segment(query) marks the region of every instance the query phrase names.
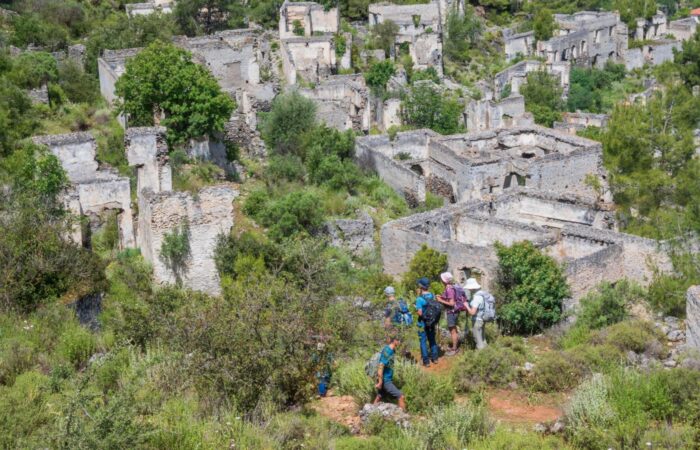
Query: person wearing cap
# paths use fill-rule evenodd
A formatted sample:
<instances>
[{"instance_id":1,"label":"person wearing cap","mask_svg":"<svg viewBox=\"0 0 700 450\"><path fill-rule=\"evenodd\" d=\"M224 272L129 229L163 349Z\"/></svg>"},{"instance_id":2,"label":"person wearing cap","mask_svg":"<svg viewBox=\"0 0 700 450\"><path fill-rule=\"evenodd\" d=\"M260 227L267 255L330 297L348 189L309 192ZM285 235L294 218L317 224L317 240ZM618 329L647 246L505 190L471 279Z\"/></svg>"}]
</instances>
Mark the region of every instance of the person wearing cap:
<instances>
[{"instance_id":1,"label":"person wearing cap","mask_svg":"<svg viewBox=\"0 0 700 450\"><path fill-rule=\"evenodd\" d=\"M417 280L417 284L418 296L415 302L415 307L419 318L417 322L422 361L425 367L429 367L431 361L437 364L439 353L439 349L436 340L436 324L427 327L422 318L423 310L428 304L430 300L434 300L434 295L429 291L430 281L427 277L423 277Z\"/></svg>"},{"instance_id":2,"label":"person wearing cap","mask_svg":"<svg viewBox=\"0 0 700 450\"><path fill-rule=\"evenodd\" d=\"M469 278L464 285L464 289L470 291L472 300L466 305L467 311L472 316L472 324L471 331L478 350L485 348L487 344L485 339L483 314L484 308L484 299L481 293L481 287L475 278Z\"/></svg>"},{"instance_id":3,"label":"person wearing cap","mask_svg":"<svg viewBox=\"0 0 700 450\"><path fill-rule=\"evenodd\" d=\"M454 356L458 351L458 333L457 328L460 311L457 308L457 294L453 285L453 275L449 272L445 272L440 275L440 278L445 288L443 294L437 296L437 301L443 304L445 307L447 321L447 325L451 335L452 345L445 354L448 356Z\"/></svg>"}]
</instances>

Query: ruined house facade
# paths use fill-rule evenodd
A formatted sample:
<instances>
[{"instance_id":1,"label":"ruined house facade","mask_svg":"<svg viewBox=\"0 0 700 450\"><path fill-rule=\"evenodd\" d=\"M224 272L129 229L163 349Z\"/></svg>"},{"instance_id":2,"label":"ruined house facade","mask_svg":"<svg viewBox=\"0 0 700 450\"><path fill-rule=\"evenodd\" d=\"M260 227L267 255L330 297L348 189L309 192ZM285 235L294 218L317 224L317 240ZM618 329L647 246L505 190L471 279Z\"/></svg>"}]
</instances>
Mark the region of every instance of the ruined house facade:
<instances>
[{"instance_id":1,"label":"ruined house facade","mask_svg":"<svg viewBox=\"0 0 700 450\"><path fill-rule=\"evenodd\" d=\"M168 158L168 149L165 140L165 127L128 128L124 137L129 165L136 168L138 205L137 236L136 242L144 257L153 267L154 279L160 283L173 283L179 280L185 287L215 295L221 292L220 282L214 259L214 253L218 235L229 233L233 225L233 201L239 194L232 184L222 184L203 188L195 195L188 192L172 191L172 176ZM189 242L190 252L185 267L179 268L177 274L166 265L160 256L163 242L167 235L181 229L185 224L189 229Z\"/></svg>"},{"instance_id":2,"label":"ruined house facade","mask_svg":"<svg viewBox=\"0 0 700 450\"><path fill-rule=\"evenodd\" d=\"M369 5L369 25L373 26L388 21L394 22L399 28L395 42L394 54L398 55L402 47L406 47L416 69L422 70L433 67L441 77L443 73L442 48L442 15L439 1L425 4L399 5L385 2Z\"/></svg>"},{"instance_id":3,"label":"ruined house facade","mask_svg":"<svg viewBox=\"0 0 700 450\"><path fill-rule=\"evenodd\" d=\"M498 259L494 246L496 242L509 245L526 239L564 265L565 274L572 291L573 303L602 281L614 282L626 278L645 285L650 282L656 268L663 271L671 270L671 263L661 243L615 231L614 214L588 198L563 193L559 194L527 188L519 188L486 201L478 200L452 205L387 223L381 228L382 259L387 274L398 275L406 271L412 258L423 244L447 254L449 270L464 277L477 277L488 287L497 275Z\"/></svg>"},{"instance_id":4,"label":"ruined house facade","mask_svg":"<svg viewBox=\"0 0 700 450\"><path fill-rule=\"evenodd\" d=\"M465 106L464 119L468 131L470 132L517 126L530 125L533 123L532 115L526 112L524 96L518 95L512 95L499 101L489 100L471 101Z\"/></svg>"},{"instance_id":5,"label":"ruined house facade","mask_svg":"<svg viewBox=\"0 0 700 450\"><path fill-rule=\"evenodd\" d=\"M141 3L128 3L124 5L127 14L129 18L141 15L149 15L155 13L172 13L174 6L174 0L152 0Z\"/></svg>"},{"instance_id":6,"label":"ruined house facade","mask_svg":"<svg viewBox=\"0 0 700 450\"><path fill-rule=\"evenodd\" d=\"M356 160L365 169L376 171L381 178L414 205L424 201L428 191L454 202L486 198L521 186L588 196L601 196L606 189L606 174L602 166L602 148L600 143L534 125L444 136L428 130L417 130L397 134L392 141L388 135L359 137L356 141ZM587 180L592 176L600 181L602 192L597 192Z\"/></svg>"},{"instance_id":7,"label":"ruined house facade","mask_svg":"<svg viewBox=\"0 0 700 450\"><path fill-rule=\"evenodd\" d=\"M493 96L500 96L509 85L511 94L519 94L521 86L526 83L528 74L532 72L543 70L558 80L565 96L568 92L571 66L570 62L543 62L536 60L525 60L517 63L496 74L493 81Z\"/></svg>"},{"instance_id":8,"label":"ruined house facade","mask_svg":"<svg viewBox=\"0 0 700 450\"><path fill-rule=\"evenodd\" d=\"M318 120L324 122L330 127L342 130L352 130L360 132L368 132L371 125L369 94L364 78L360 73L356 75L339 75L331 77L318 83L312 89L298 89L302 95L315 101L317 105L316 112Z\"/></svg>"},{"instance_id":9,"label":"ruined house facade","mask_svg":"<svg viewBox=\"0 0 700 450\"><path fill-rule=\"evenodd\" d=\"M562 114L562 120L553 124L554 129L567 132L575 135L578 131L582 131L589 127L606 128L609 119L609 115L605 114L588 113L579 111L574 113L566 112Z\"/></svg>"},{"instance_id":10,"label":"ruined house facade","mask_svg":"<svg viewBox=\"0 0 700 450\"><path fill-rule=\"evenodd\" d=\"M285 39L301 36L309 37L319 33L324 34L328 33L333 34L337 33L339 28L339 16L337 8L328 8L327 10L320 4L313 2L293 2L285 1L280 8L279 31L279 35L280 39ZM295 26L300 27L295 33Z\"/></svg>"},{"instance_id":11,"label":"ruined house facade","mask_svg":"<svg viewBox=\"0 0 700 450\"><path fill-rule=\"evenodd\" d=\"M129 179L108 168L100 168L97 159L97 147L95 139L89 132L39 136L32 138L36 144L45 146L57 157L65 171L71 184L63 198L68 210L77 216L89 218L87 228L76 228L73 236L74 242L88 245L91 234L101 229L111 214L115 214L118 227L120 248L135 247L135 237L131 204L131 195Z\"/></svg>"}]
</instances>

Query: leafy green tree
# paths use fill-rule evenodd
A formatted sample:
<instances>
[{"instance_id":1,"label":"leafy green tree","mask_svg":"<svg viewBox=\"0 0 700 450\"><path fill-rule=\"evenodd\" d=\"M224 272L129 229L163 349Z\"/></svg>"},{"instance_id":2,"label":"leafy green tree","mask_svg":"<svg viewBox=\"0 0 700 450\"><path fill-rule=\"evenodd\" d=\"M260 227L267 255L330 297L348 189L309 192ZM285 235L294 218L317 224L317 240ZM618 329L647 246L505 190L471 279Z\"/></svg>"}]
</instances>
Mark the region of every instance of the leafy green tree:
<instances>
[{"instance_id":1,"label":"leafy green tree","mask_svg":"<svg viewBox=\"0 0 700 450\"><path fill-rule=\"evenodd\" d=\"M473 6L470 5L465 7L465 13L461 15L455 11L451 11L448 15L446 25L447 37L444 42L444 49L445 57L455 62L464 63L470 61L469 52L476 44L483 30L483 26L481 20L477 17Z\"/></svg>"},{"instance_id":2,"label":"leafy green tree","mask_svg":"<svg viewBox=\"0 0 700 450\"><path fill-rule=\"evenodd\" d=\"M261 133L265 142L274 154L285 155L296 155L303 160L305 156L305 150L302 146L304 133L313 130L316 124L316 107L313 101L304 97L296 91L292 91L277 96L273 101L271 111L263 120L261 126Z\"/></svg>"},{"instance_id":3,"label":"leafy green tree","mask_svg":"<svg viewBox=\"0 0 700 450\"><path fill-rule=\"evenodd\" d=\"M674 53L674 61L678 68L680 76L684 83L689 87L700 85L700 34L696 33L693 38L683 42L682 47L682 51Z\"/></svg>"},{"instance_id":4,"label":"leafy green tree","mask_svg":"<svg viewBox=\"0 0 700 450\"><path fill-rule=\"evenodd\" d=\"M498 287L497 291L498 313L501 327L505 332L515 334L531 334L540 332L558 322L562 317L562 301L571 294L562 269L551 257L544 254L530 242L524 241L508 247L497 242L496 251L499 261L499 268L496 282Z\"/></svg>"},{"instance_id":5,"label":"leafy green tree","mask_svg":"<svg viewBox=\"0 0 700 450\"><path fill-rule=\"evenodd\" d=\"M388 58L394 45L397 34L398 34L399 28L397 24L390 20L387 20L372 27L370 31L371 35L371 42L374 48L385 50L385 56Z\"/></svg>"},{"instance_id":6,"label":"leafy green tree","mask_svg":"<svg viewBox=\"0 0 700 450\"><path fill-rule=\"evenodd\" d=\"M176 21L183 32L189 36L204 34L210 34L214 32L230 28L240 28L244 26L243 5L236 0L177 0L173 13Z\"/></svg>"},{"instance_id":7,"label":"leafy green tree","mask_svg":"<svg viewBox=\"0 0 700 450\"><path fill-rule=\"evenodd\" d=\"M463 108L459 101L452 97L442 94L436 86L428 82L422 82L413 86L402 102L402 116L405 123L417 127L426 127L442 134L453 134L461 130L460 119Z\"/></svg>"},{"instance_id":8,"label":"leafy green tree","mask_svg":"<svg viewBox=\"0 0 700 450\"><path fill-rule=\"evenodd\" d=\"M10 44L20 47L25 47L31 44L38 46L45 47L53 51L59 50L66 47L69 37L66 29L58 25L45 21L33 14L24 14L16 16L12 21L13 32L10 36Z\"/></svg>"},{"instance_id":9,"label":"leafy green tree","mask_svg":"<svg viewBox=\"0 0 700 450\"><path fill-rule=\"evenodd\" d=\"M544 70L530 72L527 76L527 81L520 89L520 93L524 96L526 109L533 114L536 123L546 126L551 127L553 122L561 119L561 112L564 108L564 103L561 97L563 91L556 77L550 75Z\"/></svg>"},{"instance_id":10,"label":"leafy green tree","mask_svg":"<svg viewBox=\"0 0 700 450\"><path fill-rule=\"evenodd\" d=\"M556 27L552 11L547 8L541 8L536 13L533 20L533 27L535 39L542 41L548 40L552 37Z\"/></svg>"},{"instance_id":11,"label":"leafy green tree","mask_svg":"<svg viewBox=\"0 0 700 450\"><path fill-rule=\"evenodd\" d=\"M13 62L11 71L8 75L10 79L18 86L29 89L36 88L48 83L57 81L58 77L58 67L55 59L51 54L44 52L25 52L16 57Z\"/></svg>"},{"instance_id":12,"label":"leafy green tree","mask_svg":"<svg viewBox=\"0 0 700 450\"><path fill-rule=\"evenodd\" d=\"M12 83L4 76L0 76L0 154L7 155L12 152L18 140L29 136L34 133L38 125L38 118L32 106L31 101L25 92Z\"/></svg>"},{"instance_id":13,"label":"leafy green tree","mask_svg":"<svg viewBox=\"0 0 700 450\"><path fill-rule=\"evenodd\" d=\"M377 96L386 89L386 85L390 78L395 75L396 71L394 64L389 60L383 60L372 64L369 69L364 75L367 84Z\"/></svg>"},{"instance_id":14,"label":"leafy green tree","mask_svg":"<svg viewBox=\"0 0 700 450\"><path fill-rule=\"evenodd\" d=\"M173 274L178 285L182 285L182 278L188 269L187 265L191 255L190 236L189 224L185 222L171 232L164 235L160 251L159 257L164 264Z\"/></svg>"},{"instance_id":15,"label":"leafy green tree","mask_svg":"<svg viewBox=\"0 0 700 450\"><path fill-rule=\"evenodd\" d=\"M256 191L247 198L243 208L246 214L252 215L254 219L262 225L269 228L269 236L278 241L303 233L312 234L318 230L323 223L324 217L319 198L315 193L308 191L295 191L274 200L270 199L267 191Z\"/></svg>"},{"instance_id":16,"label":"leafy green tree","mask_svg":"<svg viewBox=\"0 0 700 450\"><path fill-rule=\"evenodd\" d=\"M408 292L415 291L417 280L422 277L426 277L435 283L439 282L439 275L447 269L448 260L447 255L442 253L423 244L410 261L408 270L402 277L404 287Z\"/></svg>"},{"instance_id":17,"label":"leafy green tree","mask_svg":"<svg viewBox=\"0 0 700 450\"><path fill-rule=\"evenodd\" d=\"M95 78L86 73L82 67L72 60L69 59L61 62L58 66L58 84L70 101L76 103L85 103L92 104L99 96L99 87Z\"/></svg>"},{"instance_id":18,"label":"leafy green tree","mask_svg":"<svg viewBox=\"0 0 700 450\"><path fill-rule=\"evenodd\" d=\"M164 116L160 123L168 128L168 138L170 142L183 142L188 139L208 135L221 130L235 108L235 102L222 92L217 82L205 68L193 62L189 53L170 44L154 42L133 58L127 61L125 74L116 82L116 94L123 99L119 105L119 111L126 114L132 126L146 126L154 124L154 116Z\"/></svg>"},{"instance_id":19,"label":"leafy green tree","mask_svg":"<svg viewBox=\"0 0 700 450\"><path fill-rule=\"evenodd\" d=\"M602 93L606 90L611 89L613 83L617 81L621 81L625 75L624 65L618 64L608 61L603 70L590 68L589 69L577 67L572 68L570 75L570 83L569 94L567 100L567 106L570 111L582 110L592 112L603 112L603 102Z\"/></svg>"},{"instance_id":20,"label":"leafy green tree","mask_svg":"<svg viewBox=\"0 0 700 450\"><path fill-rule=\"evenodd\" d=\"M103 266L96 255L78 246L68 238L75 224L63 210L57 194L67 185L67 179L59 161L44 149L33 146L25 146L0 162L0 175L5 185L0 197L0 232L3 236L0 243L0 306L6 310L31 311L41 304L53 301L70 292L72 299L104 289Z\"/></svg>"},{"instance_id":21,"label":"leafy green tree","mask_svg":"<svg viewBox=\"0 0 700 450\"><path fill-rule=\"evenodd\" d=\"M113 13L100 23L100 27L91 31L87 38L86 47L85 69L90 73L97 74L97 59L104 49L120 49L145 47L155 41L160 40L168 43L174 35L178 33L177 26L171 14L154 13L147 15L137 15L130 18L123 14Z\"/></svg>"}]
</instances>

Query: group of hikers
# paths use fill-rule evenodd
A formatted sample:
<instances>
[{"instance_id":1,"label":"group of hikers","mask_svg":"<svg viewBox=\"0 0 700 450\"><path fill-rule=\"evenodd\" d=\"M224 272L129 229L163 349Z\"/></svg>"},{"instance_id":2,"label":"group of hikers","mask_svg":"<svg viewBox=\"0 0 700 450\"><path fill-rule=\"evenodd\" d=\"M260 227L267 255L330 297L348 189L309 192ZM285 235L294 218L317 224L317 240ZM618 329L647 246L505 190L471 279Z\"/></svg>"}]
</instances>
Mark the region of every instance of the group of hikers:
<instances>
[{"instance_id":1,"label":"group of hikers","mask_svg":"<svg viewBox=\"0 0 700 450\"><path fill-rule=\"evenodd\" d=\"M465 312L467 316L465 324L464 341L468 340L469 328L477 350L483 349L487 345L484 333L484 323L495 319L495 299L489 292L483 289L475 278L468 278L463 287L456 283L451 272L444 272L439 276L445 291L440 295L435 295L430 290L430 281L426 276L417 280L417 297L415 301L415 310L418 317L416 323L420 345L422 364L427 367L438 362L439 356L439 349L436 338L437 327L444 309L451 340L451 344L444 355L453 356L459 352L459 338L458 329L461 313ZM393 398L397 401L400 408L405 410L405 397L393 382L395 353L401 344L401 335L394 330L389 333L384 348L372 358L366 368L369 376L374 378L377 393L374 403ZM385 324L387 328L412 326L413 317L404 299L396 299L396 292L393 286L387 286L384 291L388 301L388 305L385 311ZM471 327L466 326L471 317Z\"/></svg>"}]
</instances>

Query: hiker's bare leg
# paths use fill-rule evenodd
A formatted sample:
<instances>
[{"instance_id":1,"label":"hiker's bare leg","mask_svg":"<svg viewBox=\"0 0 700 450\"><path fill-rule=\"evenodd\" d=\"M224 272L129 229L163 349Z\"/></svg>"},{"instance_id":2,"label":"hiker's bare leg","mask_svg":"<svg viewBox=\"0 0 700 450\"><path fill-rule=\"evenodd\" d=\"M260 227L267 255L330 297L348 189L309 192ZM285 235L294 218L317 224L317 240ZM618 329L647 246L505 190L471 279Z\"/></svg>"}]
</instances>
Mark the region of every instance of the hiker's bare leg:
<instances>
[{"instance_id":1,"label":"hiker's bare leg","mask_svg":"<svg viewBox=\"0 0 700 450\"><path fill-rule=\"evenodd\" d=\"M458 349L458 334L457 327L452 327L450 330L452 341L452 347L451 349L456 352Z\"/></svg>"},{"instance_id":2,"label":"hiker's bare leg","mask_svg":"<svg viewBox=\"0 0 700 450\"><path fill-rule=\"evenodd\" d=\"M398 405L404 412L406 409L405 396L404 398L403 394L398 400Z\"/></svg>"},{"instance_id":3,"label":"hiker's bare leg","mask_svg":"<svg viewBox=\"0 0 700 450\"><path fill-rule=\"evenodd\" d=\"M377 395L374 400L373 404L378 404L380 402L381 398L381 396L379 395Z\"/></svg>"}]
</instances>

